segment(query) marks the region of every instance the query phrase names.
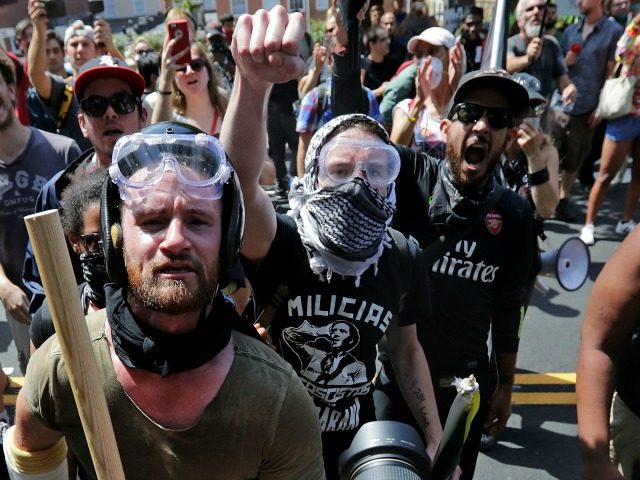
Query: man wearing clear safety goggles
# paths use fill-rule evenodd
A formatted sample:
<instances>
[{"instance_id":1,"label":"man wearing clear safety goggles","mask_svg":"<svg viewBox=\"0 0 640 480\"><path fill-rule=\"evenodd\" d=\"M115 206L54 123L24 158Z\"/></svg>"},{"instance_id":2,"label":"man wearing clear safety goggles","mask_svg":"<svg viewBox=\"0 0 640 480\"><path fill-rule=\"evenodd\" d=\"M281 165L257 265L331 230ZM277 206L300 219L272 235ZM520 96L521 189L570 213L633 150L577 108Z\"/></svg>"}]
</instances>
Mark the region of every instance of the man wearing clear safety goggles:
<instances>
[{"instance_id":1,"label":"man wearing clear safety goggles","mask_svg":"<svg viewBox=\"0 0 640 480\"><path fill-rule=\"evenodd\" d=\"M98 377L103 391L116 392L105 400L110 411L118 411L126 428L115 429L115 440L120 449L123 478L169 479L187 477L208 479L259 478L324 479L318 418L314 405L293 369L260 340L253 326L240 317L231 298L224 291L235 273L243 235L244 211L240 187L218 141L191 126L172 121L148 126L139 133L121 138L115 148L113 163L100 191L100 236L108 282L104 287L106 307L86 318L89 337L99 339L88 347L97 360ZM8 430L3 442L11 478L68 479L66 444L73 445L74 456L89 478L96 478L90 451L77 416L63 358L52 353L60 350L56 335L41 346L28 364L30 375L21 392L15 426ZM56 391L56 399L43 398L41 389ZM339 323L333 334L336 338L348 329Z\"/></svg>"},{"instance_id":2,"label":"man wearing clear safety goggles","mask_svg":"<svg viewBox=\"0 0 640 480\"><path fill-rule=\"evenodd\" d=\"M384 193L397 176L400 169L400 158L395 148L377 139L369 138L336 137L321 148L318 160L318 180L319 186L325 186L329 187L342 185L352 180L357 176L364 178L377 189Z\"/></svg>"},{"instance_id":3,"label":"man wearing clear safety goggles","mask_svg":"<svg viewBox=\"0 0 640 480\"><path fill-rule=\"evenodd\" d=\"M174 189L175 193L181 192L189 197L214 200L221 198L223 186L229 179L232 169L220 144L214 137L204 134L158 135L137 133L120 138L114 149L113 162L109 169L110 178L118 185L120 195L123 200L130 200L143 198L158 190Z\"/></svg>"}]
</instances>

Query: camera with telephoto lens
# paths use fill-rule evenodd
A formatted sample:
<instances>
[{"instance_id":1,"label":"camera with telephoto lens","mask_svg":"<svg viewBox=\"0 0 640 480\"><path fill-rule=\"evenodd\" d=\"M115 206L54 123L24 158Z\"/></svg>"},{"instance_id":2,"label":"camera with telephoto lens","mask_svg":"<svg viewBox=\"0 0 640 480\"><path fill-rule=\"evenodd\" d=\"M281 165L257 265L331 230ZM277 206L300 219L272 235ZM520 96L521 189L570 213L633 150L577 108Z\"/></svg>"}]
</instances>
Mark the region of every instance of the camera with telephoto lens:
<instances>
[{"instance_id":1,"label":"camera with telephoto lens","mask_svg":"<svg viewBox=\"0 0 640 480\"><path fill-rule=\"evenodd\" d=\"M66 8L64 0L43 0L44 5L47 15L47 17L51 18L55 18L62 17L66 15Z\"/></svg>"},{"instance_id":2,"label":"camera with telephoto lens","mask_svg":"<svg viewBox=\"0 0 640 480\"><path fill-rule=\"evenodd\" d=\"M349 448L340 455L338 465L341 480L374 480L378 479L393 480L429 480L431 463L422 440L416 430L408 424L392 421L375 421L364 424L357 432Z\"/></svg>"}]
</instances>

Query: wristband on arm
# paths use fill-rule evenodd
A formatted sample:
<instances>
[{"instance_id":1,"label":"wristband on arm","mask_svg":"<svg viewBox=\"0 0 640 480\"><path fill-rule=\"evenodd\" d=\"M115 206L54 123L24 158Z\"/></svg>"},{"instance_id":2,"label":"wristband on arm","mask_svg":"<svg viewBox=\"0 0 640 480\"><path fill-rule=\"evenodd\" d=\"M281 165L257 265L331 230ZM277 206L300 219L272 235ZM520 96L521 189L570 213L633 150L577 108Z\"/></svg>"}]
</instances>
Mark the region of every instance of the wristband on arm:
<instances>
[{"instance_id":1,"label":"wristband on arm","mask_svg":"<svg viewBox=\"0 0 640 480\"><path fill-rule=\"evenodd\" d=\"M7 469L11 480L68 480L67 453L67 446L64 437L50 447L43 450L39 450L34 452L27 452L20 449L14 444L13 435L16 427L12 426L5 434L3 441L3 447Z\"/></svg>"},{"instance_id":2,"label":"wristband on arm","mask_svg":"<svg viewBox=\"0 0 640 480\"><path fill-rule=\"evenodd\" d=\"M548 181L550 177L548 169L546 166L544 168L536 172L530 173L527 174L530 186L536 186L544 183Z\"/></svg>"}]
</instances>

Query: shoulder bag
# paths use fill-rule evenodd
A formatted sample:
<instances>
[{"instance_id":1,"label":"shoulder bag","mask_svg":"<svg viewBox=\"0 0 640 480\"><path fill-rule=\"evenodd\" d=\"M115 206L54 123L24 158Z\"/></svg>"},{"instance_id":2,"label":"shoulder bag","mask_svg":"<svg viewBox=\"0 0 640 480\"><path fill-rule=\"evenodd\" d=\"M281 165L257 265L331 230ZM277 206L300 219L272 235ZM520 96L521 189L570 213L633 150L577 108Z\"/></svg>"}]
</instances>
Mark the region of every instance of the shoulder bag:
<instances>
[{"instance_id":1,"label":"shoulder bag","mask_svg":"<svg viewBox=\"0 0 640 480\"><path fill-rule=\"evenodd\" d=\"M596 110L596 114L599 118L606 119L615 119L631 113L633 106L633 96L637 80L636 76L626 77L620 76L621 64L620 62L616 65L615 76L606 80L601 90L598 105Z\"/></svg>"}]
</instances>

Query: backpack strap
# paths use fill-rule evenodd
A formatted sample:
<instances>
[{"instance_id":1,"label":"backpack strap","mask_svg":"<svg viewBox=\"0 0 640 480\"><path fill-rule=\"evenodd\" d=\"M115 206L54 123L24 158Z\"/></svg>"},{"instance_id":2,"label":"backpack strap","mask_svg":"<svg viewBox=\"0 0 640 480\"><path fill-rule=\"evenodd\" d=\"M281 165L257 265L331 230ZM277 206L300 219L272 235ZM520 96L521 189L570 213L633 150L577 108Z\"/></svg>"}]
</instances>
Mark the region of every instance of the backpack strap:
<instances>
[{"instance_id":1,"label":"backpack strap","mask_svg":"<svg viewBox=\"0 0 640 480\"><path fill-rule=\"evenodd\" d=\"M396 280L398 280L402 286L402 292L400 299L399 312L403 307L407 296L412 286L413 274L408 274L414 270L420 249L417 241L412 237L407 237L399 231L394 229L389 229L389 232L400 253L399 266L392 271L396 274Z\"/></svg>"},{"instance_id":2,"label":"backpack strap","mask_svg":"<svg viewBox=\"0 0 640 480\"><path fill-rule=\"evenodd\" d=\"M74 98L73 88L71 84L68 80L65 80L65 86L62 99L56 120L56 125L59 132L61 127L67 116Z\"/></svg>"}]
</instances>

